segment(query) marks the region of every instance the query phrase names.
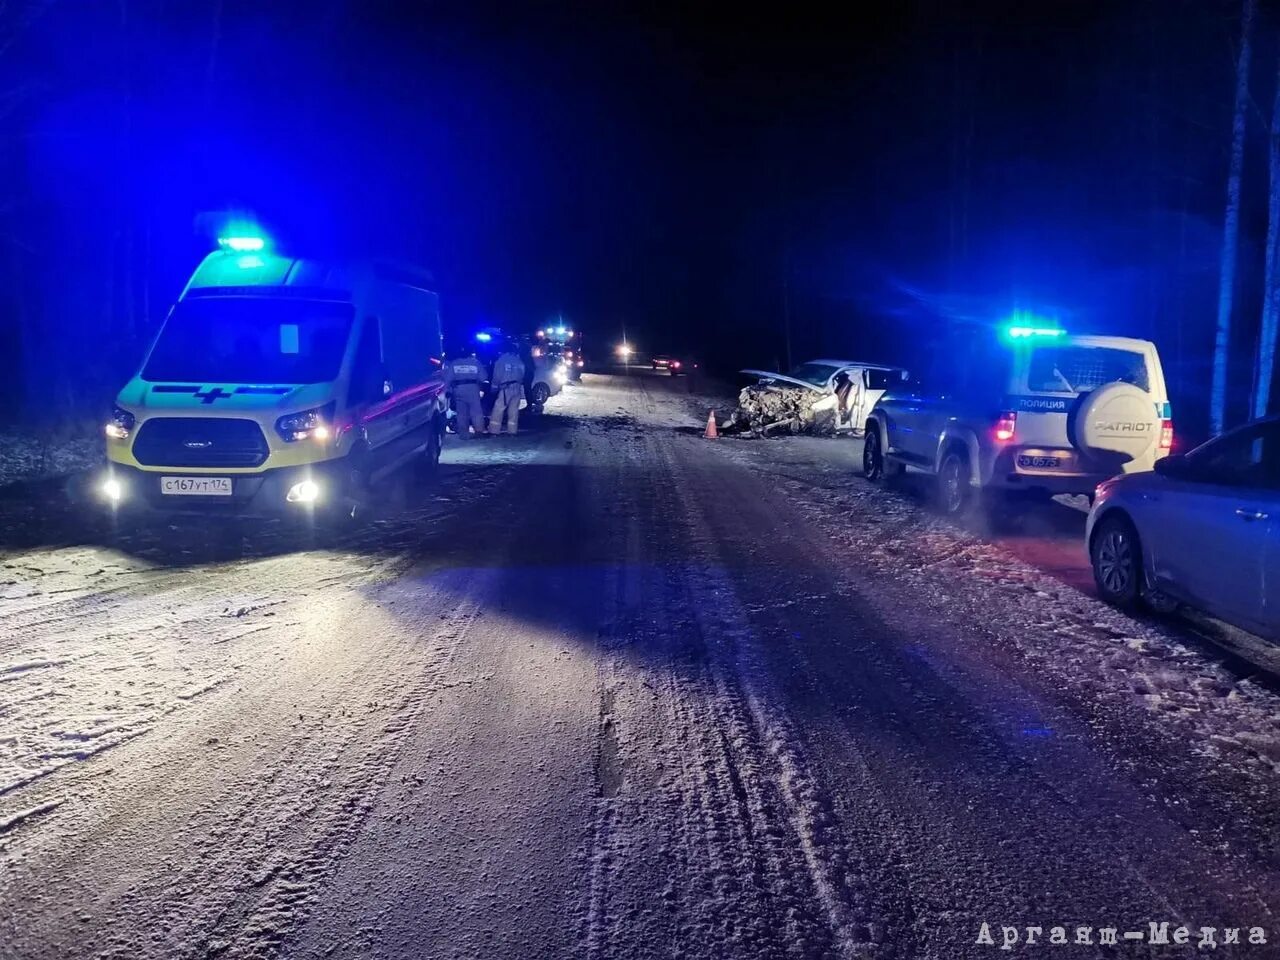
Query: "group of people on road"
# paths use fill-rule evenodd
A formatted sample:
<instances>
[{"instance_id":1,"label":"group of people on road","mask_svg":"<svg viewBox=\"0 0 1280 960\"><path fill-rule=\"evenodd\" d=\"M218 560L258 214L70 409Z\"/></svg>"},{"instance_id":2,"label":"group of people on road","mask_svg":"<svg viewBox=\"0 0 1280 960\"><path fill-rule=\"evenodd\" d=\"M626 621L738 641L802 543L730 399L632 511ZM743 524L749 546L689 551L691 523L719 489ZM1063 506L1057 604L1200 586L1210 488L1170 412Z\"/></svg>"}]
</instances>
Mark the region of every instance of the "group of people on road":
<instances>
[{"instance_id":1,"label":"group of people on road","mask_svg":"<svg viewBox=\"0 0 1280 960\"><path fill-rule=\"evenodd\" d=\"M486 435L483 384L489 384L488 397L493 401L488 418L487 435L496 435L502 432L505 418L507 435L517 434L520 405L524 398L525 365L516 344L508 341L495 359L491 371L478 356L474 346L467 346L461 355L447 361L443 368L446 389L452 398L456 413L456 429L458 436L469 439Z\"/></svg>"}]
</instances>

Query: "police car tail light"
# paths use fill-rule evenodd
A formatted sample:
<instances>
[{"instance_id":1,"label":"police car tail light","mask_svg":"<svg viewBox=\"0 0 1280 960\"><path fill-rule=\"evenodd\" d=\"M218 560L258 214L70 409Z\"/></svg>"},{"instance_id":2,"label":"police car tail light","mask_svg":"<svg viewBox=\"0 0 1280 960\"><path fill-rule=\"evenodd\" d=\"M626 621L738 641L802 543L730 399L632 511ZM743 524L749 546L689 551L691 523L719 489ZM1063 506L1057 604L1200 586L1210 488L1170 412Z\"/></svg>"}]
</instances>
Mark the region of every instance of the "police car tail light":
<instances>
[{"instance_id":1,"label":"police car tail light","mask_svg":"<svg viewBox=\"0 0 1280 960\"><path fill-rule=\"evenodd\" d=\"M1015 436L1017 415L1015 411L1007 411L1002 413L996 422L994 430L995 439L999 441L1004 442L1012 440Z\"/></svg>"},{"instance_id":2,"label":"police car tail light","mask_svg":"<svg viewBox=\"0 0 1280 960\"><path fill-rule=\"evenodd\" d=\"M1161 423L1161 428L1159 442L1159 449L1167 451L1172 450L1174 439L1174 427L1172 419L1164 419Z\"/></svg>"}]
</instances>

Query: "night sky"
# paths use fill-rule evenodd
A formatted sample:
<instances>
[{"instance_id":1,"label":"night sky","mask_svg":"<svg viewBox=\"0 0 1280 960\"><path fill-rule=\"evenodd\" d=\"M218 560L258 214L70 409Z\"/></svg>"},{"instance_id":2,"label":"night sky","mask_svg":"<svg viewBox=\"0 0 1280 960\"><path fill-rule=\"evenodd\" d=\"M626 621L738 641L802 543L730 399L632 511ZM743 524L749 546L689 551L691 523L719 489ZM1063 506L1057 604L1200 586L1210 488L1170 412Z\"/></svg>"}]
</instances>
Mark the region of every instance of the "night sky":
<instances>
[{"instance_id":1,"label":"night sky","mask_svg":"<svg viewBox=\"0 0 1280 960\"><path fill-rule=\"evenodd\" d=\"M428 4L139 0L122 4L58 3L11 32L0 73L18 94L9 109L7 228L10 270L24 274L17 305L49 338L74 339L97 322L124 333L112 364L129 366L210 238L194 226L199 211L250 209L291 249L382 254L419 262L435 270L451 334L491 323L526 332L557 310L586 330L598 355L627 333L648 350L695 349L715 367L784 364L788 316L794 361L819 353L908 361L911 341L941 324L999 319L1015 307L1047 312L1077 328L1155 337L1171 369L1199 362L1210 339L1240 5L1226 2L905 3L832 14L792 7L759 14L728 6ZM1247 173L1246 250L1266 235L1264 126L1274 82L1270 12L1264 7ZM1258 270L1243 265L1241 310L1252 312ZM83 280L66 290L67 270Z\"/></svg>"}]
</instances>

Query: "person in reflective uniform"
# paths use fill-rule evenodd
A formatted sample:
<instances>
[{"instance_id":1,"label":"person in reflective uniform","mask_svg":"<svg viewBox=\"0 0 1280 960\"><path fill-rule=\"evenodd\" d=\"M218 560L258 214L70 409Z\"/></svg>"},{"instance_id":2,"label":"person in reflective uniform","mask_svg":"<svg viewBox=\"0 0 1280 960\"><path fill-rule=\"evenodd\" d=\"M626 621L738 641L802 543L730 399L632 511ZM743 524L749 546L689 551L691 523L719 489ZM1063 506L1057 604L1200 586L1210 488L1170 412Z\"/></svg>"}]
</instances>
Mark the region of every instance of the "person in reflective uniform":
<instances>
[{"instance_id":1,"label":"person in reflective uniform","mask_svg":"<svg viewBox=\"0 0 1280 960\"><path fill-rule=\"evenodd\" d=\"M484 379L483 367L473 347L466 347L462 355L448 360L444 366L445 386L453 400L456 412L456 428L458 436L467 439L472 439L472 427L476 437L484 435L484 416L481 401L481 383Z\"/></svg>"},{"instance_id":2,"label":"person in reflective uniform","mask_svg":"<svg viewBox=\"0 0 1280 960\"><path fill-rule=\"evenodd\" d=\"M514 344L508 341L494 363L491 383L495 398L489 421L489 433L500 434L504 415L507 423L507 432L512 435L517 433L520 402L524 399L524 386L525 366Z\"/></svg>"}]
</instances>

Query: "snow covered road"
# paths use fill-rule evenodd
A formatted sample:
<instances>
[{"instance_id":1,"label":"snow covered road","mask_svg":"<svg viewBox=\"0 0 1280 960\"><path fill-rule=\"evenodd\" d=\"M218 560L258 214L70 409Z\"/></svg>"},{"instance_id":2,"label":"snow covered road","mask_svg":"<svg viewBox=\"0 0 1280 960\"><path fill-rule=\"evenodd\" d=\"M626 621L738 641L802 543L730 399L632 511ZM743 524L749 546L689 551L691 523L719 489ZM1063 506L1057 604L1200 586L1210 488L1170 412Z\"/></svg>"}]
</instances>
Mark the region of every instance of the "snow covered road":
<instances>
[{"instance_id":1,"label":"snow covered road","mask_svg":"<svg viewBox=\"0 0 1280 960\"><path fill-rule=\"evenodd\" d=\"M1166 625L1136 622L1097 603L1083 587L1066 535L994 543L930 516L914 498L870 487L852 474L853 443L700 439L707 406L680 379L595 376L556 399L536 433L448 447L439 487L368 528L332 543L269 527L245 541L210 527L145 533L104 547L53 497L0 499L0 957L850 957L951 958L994 954L977 942L981 926L1091 926L1094 945L1061 948L1063 955L1100 956L1097 927L1147 931L1151 921L1191 927L1193 954L1200 927L1264 927L1269 946L1238 947L1239 955L1275 956L1280 897L1280 697Z\"/></svg>"}]
</instances>

